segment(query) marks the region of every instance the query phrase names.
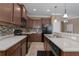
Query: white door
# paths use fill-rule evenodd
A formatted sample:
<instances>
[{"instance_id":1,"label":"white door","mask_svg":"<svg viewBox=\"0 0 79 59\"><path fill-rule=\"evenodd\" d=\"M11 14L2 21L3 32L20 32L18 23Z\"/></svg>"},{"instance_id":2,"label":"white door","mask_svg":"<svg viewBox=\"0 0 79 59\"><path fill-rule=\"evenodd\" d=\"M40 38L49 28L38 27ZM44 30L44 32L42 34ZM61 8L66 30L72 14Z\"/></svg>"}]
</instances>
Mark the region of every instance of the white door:
<instances>
[{"instance_id":1,"label":"white door","mask_svg":"<svg viewBox=\"0 0 79 59\"><path fill-rule=\"evenodd\" d=\"M53 23L53 32L61 32L61 21L57 21Z\"/></svg>"}]
</instances>

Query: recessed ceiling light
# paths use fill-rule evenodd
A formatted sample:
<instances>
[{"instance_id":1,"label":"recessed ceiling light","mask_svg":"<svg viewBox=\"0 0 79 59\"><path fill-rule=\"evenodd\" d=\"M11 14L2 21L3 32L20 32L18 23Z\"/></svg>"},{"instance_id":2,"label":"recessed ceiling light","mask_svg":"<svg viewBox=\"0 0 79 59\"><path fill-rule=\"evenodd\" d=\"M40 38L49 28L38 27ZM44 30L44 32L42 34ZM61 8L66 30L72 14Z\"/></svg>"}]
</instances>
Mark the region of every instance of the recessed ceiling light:
<instances>
[{"instance_id":1,"label":"recessed ceiling light","mask_svg":"<svg viewBox=\"0 0 79 59\"><path fill-rule=\"evenodd\" d=\"M38 9L33 9L33 11L36 11Z\"/></svg>"},{"instance_id":2,"label":"recessed ceiling light","mask_svg":"<svg viewBox=\"0 0 79 59\"><path fill-rule=\"evenodd\" d=\"M50 12L50 9L45 10L48 12Z\"/></svg>"}]
</instances>

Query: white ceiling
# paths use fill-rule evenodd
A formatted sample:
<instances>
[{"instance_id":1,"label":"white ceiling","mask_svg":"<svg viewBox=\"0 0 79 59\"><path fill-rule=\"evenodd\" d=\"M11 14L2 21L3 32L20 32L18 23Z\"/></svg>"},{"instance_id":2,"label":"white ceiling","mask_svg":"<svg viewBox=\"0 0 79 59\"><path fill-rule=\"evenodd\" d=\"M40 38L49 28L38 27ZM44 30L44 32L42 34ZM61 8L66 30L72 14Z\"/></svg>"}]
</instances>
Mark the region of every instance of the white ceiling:
<instances>
[{"instance_id":1,"label":"white ceiling","mask_svg":"<svg viewBox=\"0 0 79 59\"><path fill-rule=\"evenodd\" d=\"M71 17L75 16L73 17L78 16L79 16L79 3L66 3L68 4L60 3L24 3L25 6L28 12L28 15L31 16L51 16L53 14L63 15L65 11L65 4L66 6L68 16L73 16ZM49 9L51 11L48 12L45 10ZM53 7L57 6L57 8L56 9ZM36 9L36 11L33 11L33 9Z\"/></svg>"}]
</instances>

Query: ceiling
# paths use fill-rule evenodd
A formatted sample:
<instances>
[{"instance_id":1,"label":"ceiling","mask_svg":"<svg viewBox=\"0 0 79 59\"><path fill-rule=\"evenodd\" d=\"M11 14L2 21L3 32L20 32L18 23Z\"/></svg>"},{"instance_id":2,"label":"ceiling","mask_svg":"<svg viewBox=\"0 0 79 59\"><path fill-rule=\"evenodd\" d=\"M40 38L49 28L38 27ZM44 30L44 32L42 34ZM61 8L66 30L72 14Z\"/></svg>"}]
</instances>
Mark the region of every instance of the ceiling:
<instances>
[{"instance_id":1,"label":"ceiling","mask_svg":"<svg viewBox=\"0 0 79 59\"><path fill-rule=\"evenodd\" d=\"M67 4L61 3L24 3L24 5L26 8L28 12L28 15L31 16L47 16L56 15L54 14L59 15L63 16L63 15L65 11L65 6L67 11L68 16L72 17L76 17L79 16L79 3L65 3ZM57 8L54 7L57 6ZM34 9L34 10L33 11L33 9Z\"/></svg>"}]
</instances>

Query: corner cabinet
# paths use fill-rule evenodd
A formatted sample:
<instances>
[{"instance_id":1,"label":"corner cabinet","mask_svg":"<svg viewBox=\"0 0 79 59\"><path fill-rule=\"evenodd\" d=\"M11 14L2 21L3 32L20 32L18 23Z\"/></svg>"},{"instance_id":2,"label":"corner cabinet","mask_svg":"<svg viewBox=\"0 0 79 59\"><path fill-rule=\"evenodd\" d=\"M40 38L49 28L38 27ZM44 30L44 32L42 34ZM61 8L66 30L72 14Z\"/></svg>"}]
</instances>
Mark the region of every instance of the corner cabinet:
<instances>
[{"instance_id":1,"label":"corner cabinet","mask_svg":"<svg viewBox=\"0 0 79 59\"><path fill-rule=\"evenodd\" d=\"M9 3L4 3L6 4L2 3L4 4L0 4L0 21L4 22L8 22L11 23L12 17L13 8L13 4Z\"/></svg>"}]
</instances>

